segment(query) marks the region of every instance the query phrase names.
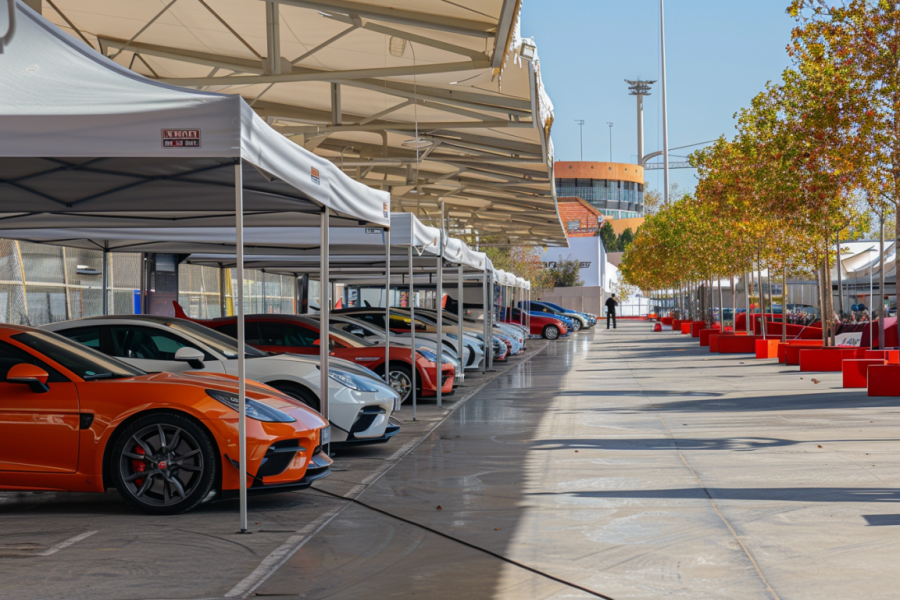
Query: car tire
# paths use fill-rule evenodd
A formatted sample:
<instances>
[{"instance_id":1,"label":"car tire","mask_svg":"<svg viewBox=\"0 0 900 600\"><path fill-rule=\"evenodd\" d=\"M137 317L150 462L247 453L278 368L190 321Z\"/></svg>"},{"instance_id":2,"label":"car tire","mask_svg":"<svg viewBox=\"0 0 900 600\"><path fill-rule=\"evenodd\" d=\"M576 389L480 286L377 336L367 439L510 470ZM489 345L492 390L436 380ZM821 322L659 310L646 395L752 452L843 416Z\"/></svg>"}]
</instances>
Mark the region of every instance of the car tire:
<instances>
[{"instance_id":1,"label":"car tire","mask_svg":"<svg viewBox=\"0 0 900 600\"><path fill-rule=\"evenodd\" d=\"M394 362L390 364L388 381L390 386L400 395L400 400L401 404L412 398L412 370L408 364ZM416 391L421 390L420 378L417 379L416 386Z\"/></svg>"},{"instance_id":2,"label":"car tire","mask_svg":"<svg viewBox=\"0 0 900 600\"><path fill-rule=\"evenodd\" d=\"M110 458L110 471L113 482L120 495L133 507L145 513L155 515L173 515L191 510L207 498L218 480L219 465L218 454L209 433L192 419L182 415L171 413L151 413L133 420L117 436Z\"/></svg>"},{"instance_id":3,"label":"car tire","mask_svg":"<svg viewBox=\"0 0 900 600\"><path fill-rule=\"evenodd\" d=\"M559 335L559 329L554 325L547 325L543 330L542 334L545 339L550 340L554 340L558 339Z\"/></svg>"},{"instance_id":4,"label":"car tire","mask_svg":"<svg viewBox=\"0 0 900 600\"><path fill-rule=\"evenodd\" d=\"M320 412L320 400L313 392L302 386L291 382L276 382L269 385L281 392L299 401L317 412Z\"/></svg>"},{"instance_id":5,"label":"car tire","mask_svg":"<svg viewBox=\"0 0 900 600\"><path fill-rule=\"evenodd\" d=\"M572 328L574 333L577 333L582 327L581 322L576 319L576 320L573 321L573 325Z\"/></svg>"}]
</instances>

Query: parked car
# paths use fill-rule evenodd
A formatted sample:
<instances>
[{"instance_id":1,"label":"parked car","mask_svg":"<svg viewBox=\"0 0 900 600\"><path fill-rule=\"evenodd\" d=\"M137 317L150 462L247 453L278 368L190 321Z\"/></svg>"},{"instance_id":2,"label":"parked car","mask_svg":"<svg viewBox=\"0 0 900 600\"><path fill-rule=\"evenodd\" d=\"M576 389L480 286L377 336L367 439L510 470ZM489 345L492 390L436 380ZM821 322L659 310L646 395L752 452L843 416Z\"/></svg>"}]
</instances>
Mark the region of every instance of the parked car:
<instances>
[{"instance_id":1,"label":"parked car","mask_svg":"<svg viewBox=\"0 0 900 600\"><path fill-rule=\"evenodd\" d=\"M237 494L242 475L236 465L238 429L238 385L235 378L222 374L200 375L147 372L52 332L20 326L0 324L0 490L53 490L102 493L113 486L130 505L144 512L157 515L181 513L209 500ZM252 476L249 493L304 488L329 474L331 461L321 449L329 440L329 424L312 409L268 386L247 382L246 407L247 473Z\"/></svg>"},{"instance_id":2,"label":"parked car","mask_svg":"<svg viewBox=\"0 0 900 600\"><path fill-rule=\"evenodd\" d=\"M533 312L530 315L530 331L531 335L539 336L549 340L554 340L569 335L570 331L567 324L557 316ZM518 323L520 320L520 309L516 308L511 308L505 311L506 320Z\"/></svg>"},{"instance_id":3,"label":"parked car","mask_svg":"<svg viewBox=\"0 0 900 600\"><path fill-rule=\"evenodd\" d=\"M532 301L529 303L531 312L546 312L550 314L560 314L567 317L573 317L579 321L581 325L576 331L581 328L589 328L595 326L598 319L594 315L565 308L559 305L553 303L542 301ZM523 303L519 302L518 306L521 308Z\"/></svg>"},{"instance_id":4,"label":"parked car","mask_svg":"<svg viewBox=\"0 0 900 600\"><path fill-rule=\"evenodd\" d=\"M237 375L238 347L234 338L187 320L172 317L125 315L81 319L44 325L42 329L53 331L146 371L178 373L188 371ZM334 360L335 364L330 370L329 399L330 421L334 428L332 441L339 443L371 443L384 442L397 433L399 426L390 423L389 418L399 405L399 397L394 390L369 370L347 361ZM271 355L246 345L245 350L247 378L267 384L318 411L320 407L320 374L318 358L290 355Z\"/></svg>"},{"instance_id":5,"label":"parked car","mask_svg":"<svg viewBox=\"0 0 900 600\"><path fill-rule=\"evenodd\" d=\"M357 319L352 316L340 314L330 314L330 321L331 325L343 331L380 343L384 342L386 335L384 328L363 320ZM483 347L483 342L466 336L464 340L464 347L463 370L479 369L484 356ZM435 352L438 347L433 335L419 333L416 337L416 344ZM412 340L408 334L391 334L391 344L407 348L411 348ZM443 353L459 360L455 348L451 348L446 345L442 345ZM453 338L452 333L447 336Z\"/></svg>"},{"instance_id":6,"label":"parked car","mask_svg":"<svg viewBox=\"0 0 900 600\"><path fill-rule=\"evenodd\" d=\"M383 327L385 326L385 316L384 309L363 307L335 310L332 314L340 314L353 317ZM412 331L410 313L408 309L398 308L391 308L390 327L392 333L408 334ZM422 314L420 309L416 309L416 323L415 330L417 338L422 334L432 334L436 340L437 323L433 320ZM497 337L493 344L494 360L505 360L509 349ZM446 347L455 348L457 342L455 338L456 332L448 329L442 333L442 342Z\"/></svg>"},{"instance_id":7,"label":"parked car","mask_svg":"<svg viewBox=\"0 0 900 600\"><path fill-rule=\"evenodd\" d=\"M276 354L288 353L318 356L320 336L319 321L306 316L283 314L254 314L245 316L245 335L247 344L265 352ZM329 331L329 347L330 355L355 363L372 370L380 378L384 377L385 347L332 327ZM410 352L401 347L391 347L390 352L390 386L399 394L401 403L412 397L412 361ZM416 363L416 389L419 396L435 396L437 391L436 355L428 348L418 348ZM237 335L237 322L235 317L225 317L216 319L192 321L233 338ZM442 365L441 392L448 395L453 391L455 370L452 362L446 362Z\"/></svg>"}]
</instances>

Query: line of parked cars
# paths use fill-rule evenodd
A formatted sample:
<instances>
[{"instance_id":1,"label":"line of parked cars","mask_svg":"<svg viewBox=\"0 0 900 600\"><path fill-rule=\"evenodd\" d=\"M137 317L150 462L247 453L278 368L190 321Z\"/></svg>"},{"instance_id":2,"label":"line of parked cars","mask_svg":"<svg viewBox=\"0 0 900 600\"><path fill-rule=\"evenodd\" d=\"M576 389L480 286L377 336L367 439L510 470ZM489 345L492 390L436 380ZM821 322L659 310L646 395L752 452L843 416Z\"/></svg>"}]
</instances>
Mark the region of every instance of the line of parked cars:
<instances>
[{"instance_id":1,"label":"line of parked cars","mask_svg":"<svg viewBox=\"0 0 900 600\"><path fill-rule=\"evenodd\" d=\"M150 514L176 514L215 499L235 496L242 474L238 459L238 357L244 354L247 373L247 466L243 469L250 494L304 488L331 472L326 446L386 443L400 430L393 413L416 392L421 397L453 394L468 371L480 369L489 351L497 362L524 353L528 332L515 322L497 322L486 343L482 323L464 317L462 356L459 352L457 316L444 313L442 338L437 337L437 310L392 309L387 323L383 307L334 310L329 320L329 422L319 414L321 396L319 363L320 315L248 315L245 319L246 347L238 348L235 317L207 320L190 319L176 304L177 317L126 315L88 318L49 324L39 328L0 324L0 490L26 490L102 492L113 486L133 507ZM391 331L390 356L385 360L386 329ZM417 349L412 357L412 329Z\"/></svg>"}]
</instances>

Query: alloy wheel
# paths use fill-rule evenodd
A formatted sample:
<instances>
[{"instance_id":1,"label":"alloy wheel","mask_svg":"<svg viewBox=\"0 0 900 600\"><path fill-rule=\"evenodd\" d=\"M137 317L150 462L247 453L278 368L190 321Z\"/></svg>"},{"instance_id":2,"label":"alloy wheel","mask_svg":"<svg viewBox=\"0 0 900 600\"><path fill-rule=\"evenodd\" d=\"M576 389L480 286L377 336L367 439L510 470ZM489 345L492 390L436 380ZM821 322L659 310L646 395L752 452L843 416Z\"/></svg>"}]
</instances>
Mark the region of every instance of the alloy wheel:
<instances>
[{"instance_id":1,"label":"alloy wheel","mask_svg":"<svg viewBox=\"0 0 900 600\"><path fill-rule=\"evenodd\" d=\"M119 473L126 492L141 505L154 508L173 507L185 501L196 491L202 480L205 467L203 453L199 443L190 432L173 424L155 423L141 429L131 436L121 451L118 462Z\"/></svg>"}]
</instances>

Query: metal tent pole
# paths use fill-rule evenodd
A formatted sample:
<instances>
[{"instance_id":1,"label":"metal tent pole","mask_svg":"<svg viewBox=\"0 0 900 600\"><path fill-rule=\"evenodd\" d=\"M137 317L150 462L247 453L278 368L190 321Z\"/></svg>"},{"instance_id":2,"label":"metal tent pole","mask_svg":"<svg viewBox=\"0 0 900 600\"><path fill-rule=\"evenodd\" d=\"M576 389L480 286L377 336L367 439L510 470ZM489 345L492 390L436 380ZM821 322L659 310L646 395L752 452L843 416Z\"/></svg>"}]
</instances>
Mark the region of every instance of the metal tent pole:
<instances>
[{"instance_id":1,"label":"metal tent pole","mask_svg":"<svg viewBox=\"0 0 900 600\"><path fill-rule=\"evenodd\" d=\"M247 460L246 437L246 359L244 350L246 340L245 331L243 293L244 265L243 230L243 205L242 160L237 160L235 164L236 255L237 296L235 310L237 321L238 369L239 396L238 401L239 422L238 420L239 454L238 464L239 475L240 533L246 533L248 529L247 498Z\"/></svg>"},{"instance_id":2,"label":"metal tent pole","mask_svg":"<svg viewBox=\"0 0 900 600\"><path fill-rule=\"evenodd\" d=\"M319 340L320 362L320 411L330 428L329 409L329 330L328 325L330 321L330 290L329 235L330 219L327 209L323 208L321 213L320 232L320 333ZM326 445L325 452L329 453L330 448Z\"/></svg>"},{"instance_id":3,"label":"metal tent pole","mask_svg":"<svg viewBox=\"0 0 900 600\"><path fill-rule=\"evenodd\" d=\"M458 357L463 373L465 369L464 356L463 331L463 295L464 291L463 278L463 266L461 263L458 267L458 284L457 288L458 300L458 308L457 312L458 324L457 337L458 335L457 344Z\"/></svg>"},{"instance_id":4,"label":"metal tent pole","mask_svg":"<svg viewBox=\"0 0 900 600\"><path fill-rule=\"evenodd\" d=\"M439 248L439 254L437 258L436 287L437 331L436 364L436 383L437 391L436 395L438 408L442 406L442 366L443 330L442 326L443 320L443 304L442 300L443 292L443 228L441 231L441 242Z\"/></svg>"},{"instance_id":5,"label":"metal tent pole","mask_svg":"<svg viewBox=\"0 0 900 600\"><path fill-rule=\"evenodd\" d=\"M484 354L482 364L482 374L486 374L488 367L488 355L492 350L492 346L488 341L488 303L488 272L486 268L482 277L483 291L483 334Z\"/></svg>"},{"instance_id":6,"label":"metal tent pole","mask_svg":"<svg viewBox=\"0 0 900 600\"><path fill-rule=\"evenodd\" d=\"M491 273L488 280L488 288L490 307L489 320L486 324L485 345L489 349L488 356L488 369L492 371L493 369L493 344L492 333L494 314L494 291L493 274Z\"/></svg>"},{"instance_id":7,"label":"metal tent pole","mask_svg":"<svg viewBox=\"0 0 900 600\"><path fill-rule=\"evenodd\" d=\"M385 229L385 257L386 263L385 272L386 276L385 307L385 365L384 372L385 382L390 385L390 314L391 303L390 301L391 283L391 234L390 229ZM413 361L412 365L415 365L415 361Z\"/></svg>"},{"instance_id":8,"label":"metal tent pole","mask_svg":"<svg viewBox=\"0 0 900 600\"><path fill-rule=\"evenodd\" d=\"M417 411L416 378L417 370L414 366L417 364L416 357L415 326L415 311L413 273L413 248L409 245L408 252L408 264L409 280L408 303L410 311L411 346L412 374L412 387L411 391L412 395L413 421L416 421ZM390 328L390 320L385 327Z\"/></svg>"},{"instance_id":9,"label":"metal tent pole","mask_svg":"<svg viewBox=\"0 0 900 600\"><path fill-rule=\"evenodd\" d=\"M667 121L667 93L666 70L665 42L664 23L664 9L663 0L660 0L659 4L660 14L660 37L661 59L661 84L662 106L663 146L664 186L664 201L665 205L669 205L669 155ZM639 162L643 157L638 157Z\"/></svg>"},{"instance_id":10,"label":"metal tent pole","mask_svg":"<svg viewBox=\"0 0 900 600\"><path fill-rule=\"evenodd\" d=\"M102 312L103 316L109 316L109 251L104 247L102 254L102 273L101 277L102 297ZM106 247L108 242L104 242Z\"/></svg>"}]
</instances>

